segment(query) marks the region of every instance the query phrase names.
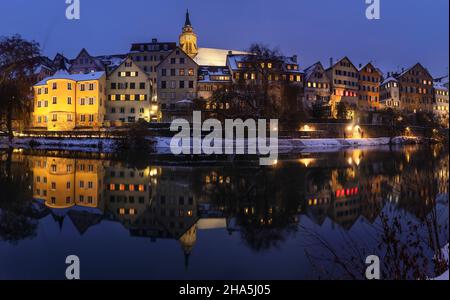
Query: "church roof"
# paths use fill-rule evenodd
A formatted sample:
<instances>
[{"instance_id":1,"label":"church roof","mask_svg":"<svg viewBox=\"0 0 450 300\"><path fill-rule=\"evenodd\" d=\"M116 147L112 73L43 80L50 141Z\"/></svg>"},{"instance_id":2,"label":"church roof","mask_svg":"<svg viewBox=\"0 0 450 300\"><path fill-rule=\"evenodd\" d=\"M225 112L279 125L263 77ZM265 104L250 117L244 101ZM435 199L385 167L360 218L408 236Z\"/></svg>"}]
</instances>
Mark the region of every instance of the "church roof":
<instances>
[{"instance_id":1,"label":"church roof","mask_svg":"<svg viewBox=\"0 0 450 300\"><path fill-rule=\"evenodd\" d=\"M194 61L200 66L227 66L227 57L231 51L232 55L239 54L248 54L247 52L231 50L222 49L204 48L198 48L198 54L194 57Z\"/></svg>"}]
</instances>

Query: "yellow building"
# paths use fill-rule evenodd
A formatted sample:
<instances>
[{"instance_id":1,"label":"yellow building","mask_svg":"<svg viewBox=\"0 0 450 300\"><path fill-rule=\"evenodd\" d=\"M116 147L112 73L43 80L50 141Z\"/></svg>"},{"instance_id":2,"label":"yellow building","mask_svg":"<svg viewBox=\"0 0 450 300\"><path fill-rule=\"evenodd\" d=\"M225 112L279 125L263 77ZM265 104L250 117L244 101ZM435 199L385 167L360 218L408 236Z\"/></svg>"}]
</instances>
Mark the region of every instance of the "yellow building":
<instances>
[{"instance_id":1,"label":"yellow building","mask_svg":"<svg viewBox=\"0 0 450 300\"><path fill-rule=\"evenodd\" d=\"M79 74L69 75L66 71L61 71L52 76L47 78L38 83L34 87L34 108L32 120L32 126L35 128L44 128L50 131L70 131L76 129L100 129L103 125L105 114L106 84L106 76L104 72L94 72L86 74Z\"/></svg>"}]
</instances>

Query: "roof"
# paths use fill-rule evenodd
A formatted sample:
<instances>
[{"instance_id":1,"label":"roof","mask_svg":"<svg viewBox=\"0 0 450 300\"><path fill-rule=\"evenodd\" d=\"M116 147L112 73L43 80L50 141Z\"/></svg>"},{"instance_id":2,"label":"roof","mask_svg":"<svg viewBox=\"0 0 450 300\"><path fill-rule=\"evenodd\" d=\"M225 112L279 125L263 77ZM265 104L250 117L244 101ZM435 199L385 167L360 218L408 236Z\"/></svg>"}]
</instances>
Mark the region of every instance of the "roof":
<instances>
[{"instance_id":1,"label":"roof","mask_svg":"<svg viewBox=\"0 0 450 300\"><path fill-rule=\"evenodd\" d=\"M323 71L324 69L320 61L319 61L305 69L304 71L305 75L305 81L306 81L311 77L314 72L316 72L317 68L321 67ZM326 75L325 73L324 75Z\"/></svg>"},{"instance_id":2,"label":"roof","mask_svg":"<svg viewBox=\"0 0 450 300\"><path fill-rule=\"evenodd\" d=\"M233 70L239 70L238 63L243 61L249 54L231 54L233 55L228 55L228 63L229 67Z\"/></svg>"},{"instance_id":3,"label":"roof","mask_svg":"<svg viewBox=\"0 0 450 300\"><path fill-rule=\"evenodd\" d=\"M148 52L167 51L171 51L177 47L176 43L174 42L161 42L153 41L155 42L141 43L133 43L131 47L130 52L134 53L143 52Z\"/></svg>"},{"instance_id":4,"label":"roof","mask_svg":"<svg viewBox=\"0 0 450 300\"><path fill-rule=\"evenodd\" d=\"M211 76L229 76L229 82L231 82L231 77L230 70L226 67L207 66L203 66L199 68L199 76L201 76L198 81L202 83L215 82L228 82L228 81L221 80L223 81L211 80Z\"/></svg>"},{"instance_id":5,"label":"roof","mask_svg":"<svg viewBox=\"0 0 450 300\"><path fill-rule=\"evenodd\" d=\"M395 78L391 76L390 76L384 80L381 84L382 85L389 83L387 82L393 82L391 81L397 82L399 81Z\"/></svg>"},{"instance_id":6,"label":"roof","mask_svg":"<svg viewBox=\"0 0 450 300\"><path fill-rule=\"evenodd\" d=\"M428 70L423 66L419 63L417 63L403 71L395 77L397 77L397 78L402 76L408 73L409 71L417 66L421 67L423 69L427 72L429 76L431 76Z\"/></svg>"},{"instance_id":7,"label":"roof","mask_svg":"<svg viewBox=\"0 0 450 300\"><path fill-rule=\"evenodd\" d=\"M194 61L200 66L227 66L227 56L231 53L234 55L239 54L244 55L250 53L246 52L233 50L220 49L208 48L198 48L198 54L194 57Z\"/></svg>"},{"instance_id":8,"label":"roof","mask_svg":"<svg viewBox=\"0 0 450 300\"><path fill-rule=\"evenodd\" d=\"M436 82L436 80L433 84L435 89L442 90L448 91L447 90L449 89L445 86L445 83L441 82Z\"/></svg>"},{"instance_id":9,"label":"roof","mask_svg":"<svg viewBox=\"0 0 450 300\"><path fill-rule=\"evenodd\" d=\"M189 55L185 52L184 51L181 47L178 46L170 52L165 58L158 63L156 67L158 68L162 63L169 59L172 54L173 53L178 50L179 51L184 54L185 54L186 58L192 61L197 64L197 62L193 59L192 59L190 55Z\"/></svg>"},{"instance_id":10,"label":"roof","mask_svg":"<svg viewBox=\"0 0 450 300\"><path fill-rule=\"evenodd\" d=\"M121 54L117 54L119 55L111 55L97 56L96 58L101 60L101 61L109 70L113 70L120 66L125 60L127 56L128 55Z\"/></svg>"},{"instance_id":11,"label":"roof","mask_svg":"<svg viewBox=\"0 0 450 300\"><path fill-rule=\"evenodd\" d=\"M357 70L358 70L351 60L346 56L343 57L339 59L334 63L332 63L334 64L325 70L327 71L333 68L334 67L340 62L345 59L347 59L353 67Z\"/></svg>"},{"instance_id":12,"label":"roof","mask_svg":"<svg viewBox=\"0 0 450 300\"><path fill-rule=\"evenodd\" d=\"M365 68L370 65L372 68L373 69L377 71L380 75L383 75L383 72L378 68L374 66L372 62L368 62L367 64L363 65L361 65L357 68L359 72L363 70Z\"/></svg>"},{"instance_id":13,"label":"roof","mask_svg":"<svg viewBox=\"0 0 450 300\"><path fill-rule=\"evenodd\" d=\"M105 72L93 72L86 74L68 74L68 73L64 71L60 71L51 76L46 78L39 82L39 83L35 84L35 86L46 85L49 80L62 79L72 80L77 82L82 81L98 80L99 79L105 75Z\"/></svg>"}]
</instances>

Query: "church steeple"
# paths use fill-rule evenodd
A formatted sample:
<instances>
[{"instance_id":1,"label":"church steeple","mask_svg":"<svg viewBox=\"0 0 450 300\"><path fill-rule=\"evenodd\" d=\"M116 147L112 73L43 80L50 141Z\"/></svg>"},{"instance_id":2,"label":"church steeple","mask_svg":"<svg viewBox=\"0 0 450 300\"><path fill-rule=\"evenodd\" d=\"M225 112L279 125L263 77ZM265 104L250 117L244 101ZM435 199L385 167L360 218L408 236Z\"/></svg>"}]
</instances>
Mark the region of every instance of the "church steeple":
<instances>
[{"instance_id":1,"label":"church steeple","mask_svg":"<svg viewBox=\"0 0 450 300\"><path fill-rule=\"evenodd\" d=\"M185 27L189 27L188 26L192 27L192 25L190 19L189 11L187 8L186 14Z\"/></svg>"},{"instance_id":2,"label":"church steeple","mask_svg":"<svg viewBox=\"0 0 450 300\"><path fill-rule=\"evenodd\" d=\"M190 18L189 10L187 10L186 13L186 17L184 26L182 30L182 32L179 38L179 44L182 50L186 53L192 58L194 58L198 53L197 40L197 36L194 31L192 25Z\"/></svg>"}]
</instances>

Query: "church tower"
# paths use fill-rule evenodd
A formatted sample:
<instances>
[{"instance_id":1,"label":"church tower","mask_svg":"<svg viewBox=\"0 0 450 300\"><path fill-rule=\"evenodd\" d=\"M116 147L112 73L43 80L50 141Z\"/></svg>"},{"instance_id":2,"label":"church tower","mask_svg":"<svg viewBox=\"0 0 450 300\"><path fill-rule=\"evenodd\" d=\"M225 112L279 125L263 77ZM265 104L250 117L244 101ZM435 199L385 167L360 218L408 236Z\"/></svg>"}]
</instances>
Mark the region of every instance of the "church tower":
<instances>
[{"instance_id":1,"label":"church tower","mask_svg":"<svg viewBox=\"0 0 450 300\"><path fill-rule=\"evenodd\" d=\"M182 33L179 38L179 44L183 51L188 54L191 58L194 58L198 53L197 40L197 36L193 30L193 28L190 20L189 11L186 12L186 17L185 24L182 30Z\"/></svg>"}]
</instances>

